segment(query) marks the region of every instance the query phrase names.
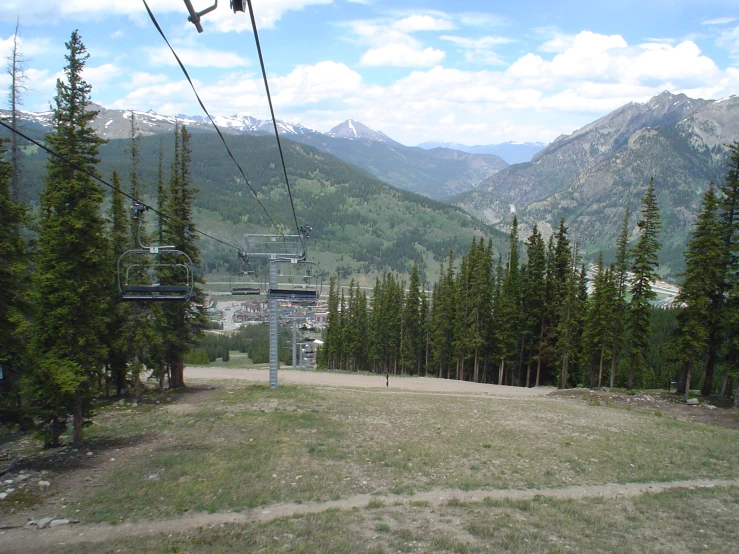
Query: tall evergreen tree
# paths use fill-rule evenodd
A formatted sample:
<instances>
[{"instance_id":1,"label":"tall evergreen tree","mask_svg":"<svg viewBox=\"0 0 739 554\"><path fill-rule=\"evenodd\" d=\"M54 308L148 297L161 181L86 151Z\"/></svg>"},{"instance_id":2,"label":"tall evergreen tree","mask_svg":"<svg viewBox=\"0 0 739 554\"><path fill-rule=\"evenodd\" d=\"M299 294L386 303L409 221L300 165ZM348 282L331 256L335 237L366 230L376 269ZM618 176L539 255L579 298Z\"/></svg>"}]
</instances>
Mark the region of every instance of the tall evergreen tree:
<instances>
[{"instance_id":1,"label":"tall evergreen tree","mask_svg":"<svg viewBox=\"0 0 739 554\"><path fill-rule=\"evenodd\" d=\"M498 339L500 351L500 369L498 384L512 384L511 372L513 364L518 357L521 332L520 326L522 318L520 273L518 249L518 227L516 215L514 216L509 238L509 256L501 291L501 295L498 305L498 317L496 323L499 330Z\"/></svg>"},{"instance_id":2,"label":"tall evergreen tree","mask_svg":"<svg viewBox=\"0 0 739 554\"><path fill-rule=\"evenodd\" d=\"M587 373L587 385L592 388L601 386L604 369L604 364L609 355L613 343L614 323L614 315L617 290L611 269L604 266L602 254L599 254L596 266L596 272L593 284L592 294L587 298L585 305L585 314L583 326L581 366ZM598 369L596 379L596 365Z\"/></svg>"},{"instance_id":3,"label":"tall evergreen tree","mask_svg":"<svg viewBox=\"0 0 739 554\"><path fill-rule=\"evenodd\" d=\"M12 163L2 160L6 151L4 141L0 141L0 223L0 292L0 358L0 409L5 409L15 412L21 409L20 379L28 360L27 346L28 334L28 301L24 292L28 266L26 245L21 233L25 213L23 208L12 200L10 185L13 172Z\"/></svg>"},{"instance_id":4,"label":"tall evergreen tree","mask_svg":"<svg viewBox=\"0 0 739 554\"><path fill-rule=\"evenodd\" d=\"M628 389L632 389L638 372L643 369L644 357L651 331L651 307L650 303L656 296L651 287L651 283L657 280L658 253L661 247L658 237L661 225L654 184L654 179L652 178L642 201L641 218L637 224L640 231L639 239L632 253L633 260L632 267L630 312L630 339Z\"/></svg>"},{"instance_id":5,"label":"tall evergreen tree","mask_svg":"<svg viewBox=\"0 0 739 554\"><path fill-rule=\"evenodd\" d=\"M188 255L196 267L200 262L200 257L195 228L192 218L192 200L198 189L191 187L191 148L190 143L191 135L185 126L175 128L175 154L172 166L165 213L167 217L162 223L165 242ZM204 297L201 286L203 279L196 275L194 295L189 302L169 302L163 309L166 326L163 336L164 354L169 371L171 389L184 386L184 354L206 326L207 321L205 316Z\"/></svg>"},{"instance_id":6,"label":"tall evergreen tree","mask_svg":"<svg viewBox=\"0 0 739 554\"><path fill-rule=\"evenodd\" d=\"M403 309L403 323L402 362L403 370L411 374L417 374L420 370L421 357L424 341L422 319L421 286L417 265L414 264L410 276L408 293L405 297L405 301Z\"/></svg>"},{"instance_id":7,"label":"tall evergreen tree","mask_svg":"<svg viewBox=\"0 0 739 554\"><path fill-rule=\"evenodd\" d=\"M546 258L545 244L536 225L534 225L531 234L526 243L527 262L521 276L522 300L522 336L524 355L524 362L527 368L526 375L526 386L529 387L531 383L531 366L534 360L538 359L539 345L544 324L545 292Z\"/></svg>"},{"instance_id":8,"label":"tall evergreen tree","mask_svg":"<svg viewBox=\"0 0 739 554\"><path fill-rule=\"evenodd\" d=\"M611 349L610 389L615 386L616 373L619 353L625 343L625 336L627 328L628 305L626 301L627 279L630 257L630 252L628 246L628 226L630 211L626 208L621 230L618 236L616 258L612 266L612 273L617 291L612 317L613 328Z\"/></svg>"},{"instance_id":9,"label":"tall evergreen tree","mask_svg":"<svg viewBox=\"0 0 739 554\"><path fill-rule=\"evenodd\" d=\"M711 185L704 195L702 207L687 246L685 257L686 266L680 291L675 301L684 306L677 314L678 324L676 336L676 351L680 360L681 374L679 379L687 396L690 386L691 379L706 353L711 357L711 352L717 351L717 345L710 344L713 329L721 324L714 300L720 289L720 284L724 273L721 235L717 217L718 200ZM710 389L704 394L710 394ZM705 378L710 381L708 374Z\"/></svg>"},{"instance_id":10,"label":"tall evergreen tree","mask_svg":"<svg viewBox=\"0 0 739 554\"><path fill-rule=\"evenodd\" d=\"M111 280L116 282L111 288L111 316L108 322L108 353L106 364L108 370L106 388L112 383L115 387L116 395L120 396L126 384L128 353L129 347L121 332L126 320L126 314L129 308L120 298L117 281L122 276L118 275L117 260L131 247L130 236L130 227L127 214L124 205L124 198L121 192L121 185L118 173L114 171L111 181L116 190L112 191L111 202L109 212L111 257L110 261L111 271Z\"/></svg>"},{"instance_id":11,"label":"tall evergreen tree","mask_svg":"<svg viewBox=\"0 0 739 554\"><path fill-rule=\"evenodd\" d=\"M729 148L729 159L727 175L724 184L721 188L720 211L719 225L722 238L723 271L718 296L714 304L714 308L723 322L721 340L726 349L726 356L725 363L736 382L735 401L735 406L739 406L739 363L739 304L739 142L734 142Z\"/></svg>"},{"instance_id":12,"label":"tall evergreen tree","mask_svg":"<svg viewBox=\"0 0 739 554\"><path fill-rule=\"evenodd\" d=\"M41 361L28 383L35 401L43 407L53 406L52 444L58 444L60 424L69 414L74 417L74 445L82 444L84 421L91 416L94 385L106 353L104 341L110 282L105 224L100 212L103 199L101 187L87 175L59 158L50 157L41 198L38 249L34 281L36 313L35 347ZM65 81L58 80L52 119L53 132L45 137L52 149L86 171L95 172L99 146L106 141L96 135L90 124L98 112L89 110L91 86L82 79L82 72L89 56L78 33L74 31L67 45ZM66 391L62 398L58 396L59 391Z\"/></svg>"}]
</instances>

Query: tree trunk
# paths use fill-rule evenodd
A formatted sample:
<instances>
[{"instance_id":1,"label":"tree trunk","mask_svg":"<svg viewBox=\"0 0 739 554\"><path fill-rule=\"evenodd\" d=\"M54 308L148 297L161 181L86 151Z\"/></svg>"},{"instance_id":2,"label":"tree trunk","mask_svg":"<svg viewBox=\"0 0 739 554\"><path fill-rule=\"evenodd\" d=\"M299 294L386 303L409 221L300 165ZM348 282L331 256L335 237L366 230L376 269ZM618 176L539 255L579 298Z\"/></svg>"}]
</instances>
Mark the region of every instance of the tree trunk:
<instances>
[{"instance_id":1,"label":"tree trunk","mask_svg":"<svg viewBox=\"0 0 739 554\"><path fill-rule=\"evenodd\" d=\"M141 370L141 363L137 355L134 361L134 391L133 400L135 404L140 403L142 394L141 389L141 376L140 378Z\"/></svg>"},{"instance_id":2,"label":"tree trunk","mask_svg":"<svg viewBox=\"0 0 739 554\"><path fill-rule=\"evenodd\" d=\"M165 378L166 372L165 365L162 361L159 364L159 391L161 394L164 390L165 384Z\"/></svg>"},{"instance_id":3,"label":"tree trunk","mask_svg":"<svg viewBox=\"0 0 739 554\"><path fill-rule=\"evenodd\" d=\"M729 378L728 374L725 374L722 383L720 391L720 395L719 395L721 399L725 399L726 397L726 393L728 385Z\"/></svg>"},{"instance_id":4,"label":"tree trunk","mask_svg":"<svg viewBox=\"0 0 739 554\"><path fill-rule=\"evenodd\" d=\"M628 379L628 384L627 389L632 391L634 380L635 369L636 361L636 354L632 353L630 356L629 370Z\"/></svg>"},{"instance_id":5,"label":"tree trunk","mask_svg":"<svg viewBox=\"0 0 739 554\"><path fill-rule=\"evenodd\" d=\"M610 387L612 390L615 386L615 381L617 361L617 350L614 345L611 362L610 385Z\"/></svg>"},{"instance_id":6,"label":"tree trunk","mask_svg":"<svg viewBox=\"0 0 739 554\"><path fill-rule=\"evenodd\" d=\"M569 364L569 355L566 350L563 356L562 370L561 381L561 389L565 389L567 384Z\"/></svg>"},{"instance_id":7,"label":"tree trunk","mask_svg":"<svg viewBox=\"0 0 739 554\"><path fill-rule=\"evenodd\" d=\"M685 391L684 395L684 399L686 403L689 398L690 389L691 373L691 364L688 364L687 370L686 381Z\"/></svg>"},{"instance_id":8,"label":"tree trunk","mask_svg":"<svg viewBox=\"0 0 739 554\"><path fill-rule=\"evenodd\" d=\"M536 387L540 386L540 382L541 362L541 355L539 355L537 359L536 381L535 385Z\"/></svg>"},{"instance_id":9,"label":"tree trunk","mask_svg":"<svg viewBox=\"0 0 739 554\"><path fill-rule=\"evenodd\" d=\"M602 345L601 352L601 353L599 365L599 372L597 384L597 388L600 389L602 385L603 368L604 366L603 362L604 360L605 349Z\"/></svg>"},{"instance_id":10,"label":"tree trunk","mask_svg":"<svg viewBox=\"0 0 739 554\"><path fill-rule=\"evenodd\" d=\"M84 422L82 406L82 400L81 391L78 390L74 395L73 404L73 439L72 446L75 448L80 448L83 443L83 426Z\"/></svg>"},{"instance_id":11,"label":"tree trunk","mask_svg":"<svg viewBox=\"0 0 739 554\"><path fill-rule=\"evenodd\" d=\"M473 380L475 383L479 382L479 347L475 347L474 361L474 365Z\"/></svg>"},{"instance_id":12,"label":"tree trunk","mask_svg":"<svg viewBox=\"0 0 739 554\"><path fill-rule=\"evenodd\" d=\"M184 363L179 361L171 364L171 371L170 388L177 389L185 386L184 379Z\"/></svg>"},{"instance_id":13,"label":"tree trunk","mask_svg":"<svg viewBox=\"0 0 739 554\"><path fill-rule=\"evenodd\" d=\"M501 359L501 361L499 369L498 381L498 385L502 385L503 381L503 377L505 365L505 363L504 359Z\"/></svg>"},{"instance_id":14,"label":"tree trunk","mask_svg":"<svg viewBox=\"0 0 739 554\"><path fill-rule=\"evenodd\" d=\"M526 388L530 388L531 367L531 362L529 361L527 364L527 373L526 384Z\"/></svg>"},{"instance_id":15,"label":"tree trunk","mask_svg":"<svg viewBox=\"0 0 739 554\"><path fill-rule=\"evenodd\" d=\"M677 386L676 390L676 394L684 394L686 390L686 386L688 373L688 363L683 363L680 368L680 372L678 376Z\"/></svg>"},{"instance_id":16,"label":"tree trunk","mask_svg":"<svg viewBox=\"0 0 739 554\"><path fill-rule=\"evenodd\" d=\"M51 425L51 438L50 447L55 448L60 447L60 439L62 424L58 417L53 415Z\"/></svg>"},{"instance_id":17,"label":"tree trunk","mask_svg":"<svg viewBox=\"0 0 739 554\"><path fill-rule=\"evenodd\" d=\"M739 379L736 379L736 385L734 399L734 407L738 407L739 409Z\"/></svg>"},{"instance_id":18,"label":"tree trunk","mask_svg":"<svg viewBox=\"0 0 739 554\"><path fill-rule=\"evenodd\" d=\"M712 343L710 347L706 364L704 381L701 390L701 396L710 396L713 388L713 377L716 358L716 350Z\"/></svg>"}]
</instances>

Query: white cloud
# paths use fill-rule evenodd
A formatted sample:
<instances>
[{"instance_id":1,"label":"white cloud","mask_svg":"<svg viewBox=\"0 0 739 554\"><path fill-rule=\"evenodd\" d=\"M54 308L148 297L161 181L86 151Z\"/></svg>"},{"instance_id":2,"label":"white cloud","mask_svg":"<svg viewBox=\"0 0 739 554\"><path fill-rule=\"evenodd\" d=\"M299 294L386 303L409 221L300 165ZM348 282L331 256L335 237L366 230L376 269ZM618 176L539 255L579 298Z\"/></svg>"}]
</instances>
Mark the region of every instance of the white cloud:
<instances>
[{"instance_id":1,"label":"white cloud","mask_svg":"<svg viewBox=\"0 0 739 554\"><path fill-rule=\"evenodd\" d=\"M700 22L703 25L722 25L731 23L739 20L739 17L733 17L719 17L711 19L707 19Z\"/></svg>"},{"instance_id":2,"label":"white cloud","mask_svg":"<svg viewBox=\"0 0 739 554\"><path fill-rule=\"evenodd\" d=\"M55 43L51 38L41 37L26 38L21 34L19 34L18 41L18 48L22 57L30 61L34 56L41 55L47 55L51 52L62 52L63 46ZM0 56L4 59L11 55L14 41L14 35L10 35L7 39L0 38Z\"/></svg>"},{"instance_id":3,"label":"white cloud","mask_svg":"<svg viewBox=\"0 0 739 554\"><path fill-rule=\"evenodd\" d=\"M429 47L421 50L402 44L390 44L377 48L373 48L367 51L361 58L359 62L360 66L385 66L408 67L424 67L433 66L441 62L445 56L445 52Z\"/></svg>"},{"instance_id":4,"label":"white cloud","mask_svg":"<svg viewBox=\"0 0 739 554\"><path fill-rule=\"evenodd\" d=\"M627 85L643 85L650 86L655 83L670 84L668 88L687 87L716 77L720 70L711 59L703 55L697 45L691 41L684 41L676 45L656 43L647 43L630 47L620 35L605 36L585 31L575 36L571 46L548 61L536 54L530 53L520 58L506 70L507 77L523 81L546 90L561 88L573 82L612 82Z\"/></svg>"},{"instance_id":5,"label":"white cloud","mask_svg":"<svg viewBox=\"0 0 739 554\"><path fill-rule=\"evenodd\" d=\"M444 51L431 47L426 47L418 40L411 35L412 32L425 31L439 31L453 28L453 24L446 18L415 14L393 21L357 20L345 24L352 34L349 38L353 42L371 47L360 57L359 65L366 67L391 66L400 67L428 67L441 63L445 57Z\"/></svg>"},{"instance_id":6,"label":"white cloud","mask_svg":"<svg viewBox=\"0 0 739 554\"><path fill-rule=\"evenodd\" d=\"M327 100L341 99L348 94L353 94L360 90L362 79L361 75L343 64L330 61L325 61L311 66L305 65L299 66L286 76L276 78L271 80L271 85L277 93L274 98L276 106L290 107L309 104Z\"/></svg>"},{"instance_id":7,"label":"white cloud","mask_svg":"<svg viewBox=\"0 0 739 554\"><path fill-rule=\"evenodd\" d=\"M230 68L241 67L251 65L248 60L232 52L227 52L204 48L174 48L185 67L203 67ZM155 66L176 66L177 62L168 47L148 48L149 63Z\"/></svg>"},{"instance_id":8,"label":"white cloud","mask_svg":"<svg viewBox=\"0 0 739 554\"><path fill-rule=\"evenodd\" d=\"M111 81L116 80L123 73L122 68L112 64L104 64L97 67L85 66L83 73L83 77L93 88L93 90L100 90L110 85Z\"/></svg>"},{"instance_id":9,"label":"white cloud","mask_svg":"<svg viewBox=\"0 0 739 554\"><path fill-rule=\"evenodd\" d=\"M447 19L438 18L427 15L418 15L416 14L397 21L392 24L393 28L401 32L408 33L423 31L439 31L452 30L456 28L453 22Z\"/></svg>"},{"instance_id":10,"label":"white cloud","mask_svg":"<svg viewBox=\"0 0 739 554\"><path fill-rule=\"evenodd\" d=\"M738 26L722 31L716 41L717 45L725 49L734 56L739 57L739 26Z\"/></svg>"},{"instance_id":11,"label":"white cloud","mask_svg":"<svg viewBox=\"0 0 739 554\"><path fill-rule=\"evenodd\" d=\"M457 44L465 53L465 60L469 63L484 63L490 65L503 65L506 63L491 49L495 46L510 43L511 39L504 37L488 36L477 38L464 37L452 35L444 35L439 38Z\"/></svg>"},{"instance_id":12,"label":"white cloud","mask_svg":"<svg viewBox=\"0 0 739 554\"><path fill-rule=\"evenodd\" d=\"M563 53L573 46L575 38L575 36L562 34L557 33L552 39L548 40L541 45L538 50L545 52L556 53Z\"/></svg>"},{"instance_id":13,"label":"white cloud","mask_svg":"<svg viewBox=\"0 0 739 554\"><path fill-rule=\"evenodd\" d=\"M486 49L497 45L506 44L512 42L510 38L502 37L489 36L478 38L472 38L448 35L442 35L440 38L454 43L464 48L473 49Z\"/></svg>"}]
</instances>

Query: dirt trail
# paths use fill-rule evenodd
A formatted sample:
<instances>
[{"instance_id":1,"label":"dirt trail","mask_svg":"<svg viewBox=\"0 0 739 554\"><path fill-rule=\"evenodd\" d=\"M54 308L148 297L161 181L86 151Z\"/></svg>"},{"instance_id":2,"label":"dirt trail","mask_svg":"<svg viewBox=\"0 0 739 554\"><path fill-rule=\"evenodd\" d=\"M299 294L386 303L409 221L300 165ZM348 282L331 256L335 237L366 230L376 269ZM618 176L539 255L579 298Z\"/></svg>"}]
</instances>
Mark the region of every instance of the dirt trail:
<instances>
[{"instance_id":1,"label":"dirt trail","mask_svg":"<svg viewBox=\"0 0 739 554\"><path fill-rule=\"evenodd\" d=\"M496 385L444 379L398 376L390 375L388 388L385 375L352 374L308 371L294 371L290 369L278 371L278 383L357 388L380 388L392 391L409 391L447 393L463 393L496 396L544 396L555 390L551 387L528 388ZM217 368L203 367L186 367L184 379L242 380L269 383L269 370Z\"/></svg>"},{"instance_id":2,"label":"dirt trail","mask_svg":"<svg viewBox=\"0 0 739 554\"><path fill-rule=\"evenodd\" d=\"M721 486L739 486L739 479L733 480L694 480L671 482L612 484L543 489L462 491L454 489L437 489L408 496L362 494L335 501L296 504L286 503L270 505L241 512L195 513L174 518L122 523L117 525L104 524L81 524L38 530L34 527L7 529L0 531L0 548L5 554L27 552L47 549L59 545L92 544L125 537L153 535L161 533L182 533L202 527L211 527L226 524L258 523L295 515L318 513L333 508L346 510L366 506L370 501L381 502L390 505L399 502L406 503L424 501L436 507L452 500L467 502L480 501L487 498L497 500L509 499L524 500L540 496L566 499L630 497L680 488L694 489Z\"/></svg>"}]
</instances>

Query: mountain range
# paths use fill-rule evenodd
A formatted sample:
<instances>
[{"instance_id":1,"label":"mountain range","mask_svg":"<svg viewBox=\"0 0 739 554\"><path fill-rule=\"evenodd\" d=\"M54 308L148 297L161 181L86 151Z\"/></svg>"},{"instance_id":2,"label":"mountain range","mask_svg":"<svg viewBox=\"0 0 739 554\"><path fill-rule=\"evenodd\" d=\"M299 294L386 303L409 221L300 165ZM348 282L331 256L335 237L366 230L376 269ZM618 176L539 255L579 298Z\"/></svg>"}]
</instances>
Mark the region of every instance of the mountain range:
<instances>
[{"instance_id":1,"label":"mountain range","mask_svg":"<svg viewBox=\"0 0 739 554\"><path fill-rule=\"evenodd\" d=\"M673 276L680 270L684 245L699 208L703 193L711 182L719 183L725 175L726 145L739 139L739 98L733 97L721 100L692 99L683 94L663 93L644 103L630 103L568 135L562 135L535 155L530 162L510 166L483 181L474 191L463 193L449 201L503 229L509 225L515 212L524 232L535 223L547 235L564 219L575 237L587 252L612 249L626 209L630 210L630 230L635 231L640 203L650 179L654 180L663 223L661 260L664 274Z\"/></svg>"},{"instance_id":2,"label":"mountain range","mask_svg":"<svg viewBox=\"0 0 739 554\"><path fill-rule=\"evenodd\" d=\"M503 159L506 163L511 164L524 163L530 161L532 157L547 145L541 142L519 142L509 141L498 144L480 145L470 146L454 142L427 141L416 146L425 149L443 148L455 150L472 154L491 154L496 155Z\"/></svg>"},{"instance_id":3,"label":"mountain range","mask_svg":"<svg viewBox=\"0 0 739 554\"><path fill-rule=\"evenodd\" d=\"M376 177L396 187L418 193L434 199L441 199L474 189L478 183L509 165L495 154L476 154L445 148L425 149L405 146L357 121L348 120L336 126L327 133L321 133L298 124L278 121L277 126L281 137L307 144L367 170ZM96 105L91 105L99 113L92 125L101 137L109 139L128 138L131 133L131 114L134 114L138 135L147 136L172 132L176 123L185 124L192 133L215 133L209 118L203 116L163 115L150 110L145 112L109 109ZM274 126L271 120L261 120L248 116L215 116L214 121L225 135L274 135ZM20 116L25 128L39 136L51 128L51 112L24 112ZM9 112L0 109L0 116L7 117Z\"/></svg>"},{"instance_id":4,"label":"mountain range","mask_svg":"<svg viewBox=\"0 0 739 554\"><path fill-rule=\"evenodd\" d=\"M608 259L627 208L630 212L629 229L635 239L640 203L650 179L654 180L663 223L661 260L663 276L672 279L682 270L682 253L706 188L725 179L726 145L739 139L739 96L718 100L695 99L666 91L643 103L629 103L568 135L563 135L535 153L530 161L509 165L497 156L460 151L487 148L483 146L471 147L454 143L424 143L423 147L407 147L357 121L348 120L324 134L293 123L277 122L290 152L316 159L333 159L330 155L364 169L377 178L396 187L438 199L459 193L445 200L504 232L508 231L514 212L519 220L521 238L525 238L534 223L547 235L552 233L562 217L587 256L602 250ZM186 123L195 136L213 136L211 123L201 117L165 116L151 112L135 112L138 131L147 139L164 132L170 137L176 121ZM216 118L218 125L230 136L226 139L243 145L242 137L259 138L274 146L272 122L237 116ZM101 109L95 124L99 133L106 138L129 137L131 125L130 112ZM37 134L49 129L50 113L32 114L24 111L26 129ZM398 216L392 224L410 229L420 224ZM211 170L231 183L235 177L207 163ZM203 174L200 186L207 190L215 180ZM219 210L219 202L212 200L206 209ZM253 153L242 149L242 159L249 160ZM325 175L316 178L336 182L335 176ZM539 148L541 144L527 143L529 149ZM410 207L405 213L419 213ZM338 160L330 163L335 170Z\"/></svg>"}]
</instances>

